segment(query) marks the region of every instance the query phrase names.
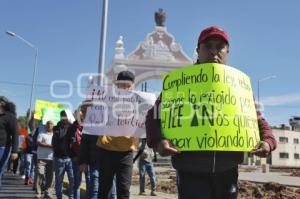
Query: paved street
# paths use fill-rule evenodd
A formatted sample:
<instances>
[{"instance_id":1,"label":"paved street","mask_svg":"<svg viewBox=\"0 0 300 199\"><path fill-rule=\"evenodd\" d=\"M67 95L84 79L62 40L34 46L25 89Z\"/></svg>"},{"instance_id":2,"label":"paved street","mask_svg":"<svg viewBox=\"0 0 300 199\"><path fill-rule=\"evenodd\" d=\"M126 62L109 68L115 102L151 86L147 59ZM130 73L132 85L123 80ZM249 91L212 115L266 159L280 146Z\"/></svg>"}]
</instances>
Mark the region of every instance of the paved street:
<instances>
[{"instance_id":1,"label":"paved street","mask_svg":"<svg viewBox=\"0 0 300 199\"><path fill-rule=\"evenodd\" d=\"M23 184L24 182L19 175L13 176L12 173L6 173L5 172L4 177L2 184L3 187L2 188L0 191L0 198L7 199L29 199L33 199L35 195L33 189L32 191L32 186L26 186Z\"/></svg>"},{"instance_id":2,"label":"paved street","mask_svg":"<svg viewBox=\"0 0 300 199\"><path fill-rule=\"evenodd\" d=\"M157 192L158 196L150 196L150 190L146 190L147 196L140 196L138 195L139 191L139 190L138 186L131 186L131 197L129 198L136 199L176 199L177 197L178 196L167 194L162 193L158 193Z\"/></svg>"},{"instance_id":3,"label":"paved street","mask_svg":"<svg viewBox=\"0 0 300 199\"><path fill-rule=\"evenodd\" d=\"M7 199L32 199L35 195L33 189L32 191L32 186L27 186L23 185L23 179L18 175L14 176L10 173L5 173L3 180L3 186L0 192L0 198ZM300 178L296 177L288 176L288 173L279 173L271 172L273 173L250 172L240 172L239 176L239 180L244 180L263 183L271 181L290 186L295 186L300 187ZM146 192L149 196L138 196L139 190L138 186L131 186L131 197L129 198L136 199L173 199L177 197L174 195L166 194L162 193L158 193L158 196L154 197L150 195L150 190L146 190ZM64 198L68 198L65 195ZM81 187L85 187L84 185Z\"/></svg>"},{"instance_id":4,"label":"paved street","mask_svg":"<svg viewBox=\"0 0 300 199\"><path fill-rule=\"evenodd\" d=\"M254 172L240 172L239 175L239 179L241 180L245 180L255 182L259 182L263 183L268 182L276 182L285 185L291 186L300 187L300 177L288 176L288 173L278 173L274 172L270 173Z\"/></svg>"},{"instance_id":5,"label":"paved street","mask_svg":"<svg viewBox=\"0 0 300 199\"><path fill-rule=\"evenodd\" d=\"M27 186L23 184L23 179L18 175L13 176L11 173L5 173L3 180L3 186L1 191L0 189L0 199L32 199L36 196L33 190L31 185L27 185ZM130 198L135 199L174 199L175 197L176 196L162 193L158 193L158 196L154 197L149 195L150 194L150 190L146 190L146 192L149 196L138 196L139 190L138 186L132 186L131 189L131 194ZM64 196L64 199L67 199L67 196Z\"/></svg>"}]
</instances>

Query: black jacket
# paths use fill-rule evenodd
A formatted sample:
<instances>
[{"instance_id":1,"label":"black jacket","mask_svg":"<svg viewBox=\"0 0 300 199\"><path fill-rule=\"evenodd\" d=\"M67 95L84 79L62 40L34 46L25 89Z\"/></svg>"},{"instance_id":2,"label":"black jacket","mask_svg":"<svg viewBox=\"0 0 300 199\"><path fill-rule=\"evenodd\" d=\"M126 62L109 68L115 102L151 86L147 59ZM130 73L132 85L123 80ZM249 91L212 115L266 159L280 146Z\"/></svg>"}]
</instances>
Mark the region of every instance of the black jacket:
<instances>
[{"instance_id":1,"label":"black jacket","mask_svg":"<svg viewBox=\"0 0 300 199\"><path fill-rule=\"evenodd\" d=\"M61 158L65 159L70 158L69 154L68 153L68 148L67 135L66 137L67 132L67 128L60 122L58 122L56 126L55 126L53 130L52 145L54 154L53 154L55 158Z\"/></svg>"},{"instance_id":2,"label":"black jacket","mask_svg":"<svg viewBox=\"0 0 300 199\"><path fill-rule=\"evenodd\" d=\"M72 150L72 146L76 141L76 134L77 130L83 131L82 130L82 126L77 122L79 121L75 121L74 123L70 125L67 131L66 137L67 145L67 151L70 157L73 158L79 158L77 154Z\"/></svg>"},{"instance_id":3,"label":"black jacket","mask_svg":"<svg viewBox=\"0 0 300 199\"><path fill-rule=\"evenodd\" d=\"M18 151L18 126L17 119L15 115L9 112L5 112L5 113L0 114L0 147L8 147L12 146L12 151L13 153L17 153Z\"/></svg>"}]
</instances>

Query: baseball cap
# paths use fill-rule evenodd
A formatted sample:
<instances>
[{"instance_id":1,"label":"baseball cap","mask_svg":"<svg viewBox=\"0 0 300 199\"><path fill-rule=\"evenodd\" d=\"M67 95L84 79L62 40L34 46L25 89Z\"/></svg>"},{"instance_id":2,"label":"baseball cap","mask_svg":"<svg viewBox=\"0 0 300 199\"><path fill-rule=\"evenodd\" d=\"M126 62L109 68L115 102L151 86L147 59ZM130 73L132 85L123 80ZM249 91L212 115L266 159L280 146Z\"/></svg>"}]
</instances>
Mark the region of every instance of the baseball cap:
<instances>
[{"instance_id":1,"label":"baseball cap","mask_svg":"<svg viewBox=\"0 0 300 199\"><path fill-rule=\"evenodd\" d=\"M198 40L198 44L199 44L206 40L207 38L215 36L213 37L219 37L223 39L229 44L229 37L227 33L222 29L216 26L211 26L207 28L202 31L199 36Z\"/></svg>"},{"instance_id":2,"label":"baseball cap","mask_svg":"<svg viewBox=\"0 0 300 199\"><path fill-rule=\"evenodd\" d=\"M134 82L135 78L133 73L130 71L123 71L119 73L117 77L117 81L129 81Z\"/></svg>"}]
</instances>

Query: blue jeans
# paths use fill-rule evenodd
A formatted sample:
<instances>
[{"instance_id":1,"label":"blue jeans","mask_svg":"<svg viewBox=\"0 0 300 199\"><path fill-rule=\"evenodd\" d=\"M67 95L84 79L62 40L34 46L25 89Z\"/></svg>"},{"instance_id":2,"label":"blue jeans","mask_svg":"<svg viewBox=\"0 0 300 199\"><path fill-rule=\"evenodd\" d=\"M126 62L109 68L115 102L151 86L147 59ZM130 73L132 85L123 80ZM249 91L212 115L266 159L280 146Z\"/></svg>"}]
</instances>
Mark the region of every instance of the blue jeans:
<instances>
[{"instance_id":1,"label":"blue jeans","mask_svg":"<svg viewBox=\"0 0 300 199\"><path fill-rule=\"evenodd\" d=\"M82 173L80 171L80 165L78 160L72 160L72 165L74 177L74 199L80 199L80 187L82 180ZM85 171L86 184L87 188L86 191L86 194L89 198L89 192L90 190L88 188L90 185L90 177L88 171L89 170ZM96 192L98 192L98 185L97 183L97 188ZM98 179L98 174L97 176L97 181ZM91 192L93 192L92 190Z\"/></svg>"},{"instance_id":2,"label":"blue jeans","mask_svg":"<svg viewBox=\"0 0 300 199\"><path fill-rule=\"evenodd\" d=\"M19 171L20 175L25 175L25 153L22 151L21 153L20 151L18 155L19 159L19 164L18 162L19 167Z\"/></svg>"},{"instance_id":3,"label":"blue jeans","mask_svg":"<svg viewBox=\"0 0 300 199\"><path fill-rule=\"evenodd\" d=\"M9 159L11 151L11 147L0 147L0 188L1 190L2 180L3 173L6 167L6 165Z\"/></svg>"},{"instance_id":4,"label":"blue jeans","mask_svg":"<svg viewBox=\"0 0 300 199\"><path fill-rule=\"evenodd\" d=\"M35 153L33 153L32 160L31 164L32 164L30 173L31 171L33 174L33 178L35 176L35 172L37 164L37 154Z\"/></svg>"},{"instance_id":5,"label":"blue jeans","mask_svg":"<svg viewBox=\"0 0 300 199\"><path fill-rule=\"evenodd\" d=\"M139 174L140 188L140 192L144 192L145 190L145 173L146 171L150 179L151 189L153 191L157 190L156 189L156 178L155 173L152 162L149 162L142 159L139 159Z\"/></svg>"},{"instance_id":6,"label":"blue jeans","mask_svg":"<svg viewBox=\"0 0 300 199\"><path fill-rule=\"evenodd\" d=\"M72 164L74 179L74 189L73 187L74 195L74 199L80 199L80 188L82 177L82 173L80 172L79 163L78 161L74 160L72 160Z\"/></svg>"},{"instance_id":7,"label":"blue jeans","mask_svg":"<svg viewBox=\"0 0 300 199\"><path fill-rule=\"evenodd\" d=\"M25 155L25 177L26 179L30 178L33 179L34 177L34 171L33 173L35 165L33 161L33 154L27 153Z\"/></svg>"},{"instance_id":8,"label":"blue jeans","mask_svg":"<svg viewBox=\"0 0 300 199\"><path fill-rule=\"evenodd\" d=\"M32 168L31 166L34 178L33 189L36 189L37 173L37 167L36 169L37 165L37 156L36 152L33 153L32 162ZM53 168L54 170L54 167Z\"/></svg>"},{"instance_id":9,"label":"blue jeans","mask_svg":"<svg viewBox=\"0 0 300 199\"><path fill-rule=\"evenodd\" d=\"M95 166L88 165L88 167L86 175L86 191L87 199L97 199L98 194L99 178L99 173Z\"/></svg>"},{"instance_id":10,"label":"blue jeans","mask_svg":"<svg viewBox=\"0 0 300 199\"><path fill-rule=\"evenodd\" d=\"M62 197L63 181L65 172L67 172L68 179L69 183L68 191L69 199L74 199L73 190L74 182L74 178L72 166L72 162L70 158L62 159L64 158L54 158L55 176L55 188L57 199L62 199Z\"/></svg>"}]
</instances>

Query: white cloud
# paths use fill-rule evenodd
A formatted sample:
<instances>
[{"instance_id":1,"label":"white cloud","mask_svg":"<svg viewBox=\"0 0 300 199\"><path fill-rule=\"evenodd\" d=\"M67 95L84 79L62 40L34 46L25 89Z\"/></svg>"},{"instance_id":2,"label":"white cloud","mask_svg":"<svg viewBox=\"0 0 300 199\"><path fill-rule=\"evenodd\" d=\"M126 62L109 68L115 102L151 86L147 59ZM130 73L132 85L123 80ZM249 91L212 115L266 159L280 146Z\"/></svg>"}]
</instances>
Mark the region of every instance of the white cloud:
<instances>
[{"instance_id":1,"label":"white cloud","mask_svg":"<svg viewBox=\"0 0 300 199\"><path fill-rule=\"evenodd\" d=\"M4 89L1 89L0 92L1 95L7 96L11 96L15 97L17 95L12 92L8 91Z\"/></svg>"},{"instance_id":2,"label":"white cloud","mask_svg":"<svg viewBox=\"0 0 300 199\"><path fill-rule=\"evenodd\" d=\"M287 94L278 96L271 96L262 98L262 100L261 101L264 106L273 106L284 105L297 102L300 102L300 93L289 93L291 94Z\"/></svg>"}]
</instances>

